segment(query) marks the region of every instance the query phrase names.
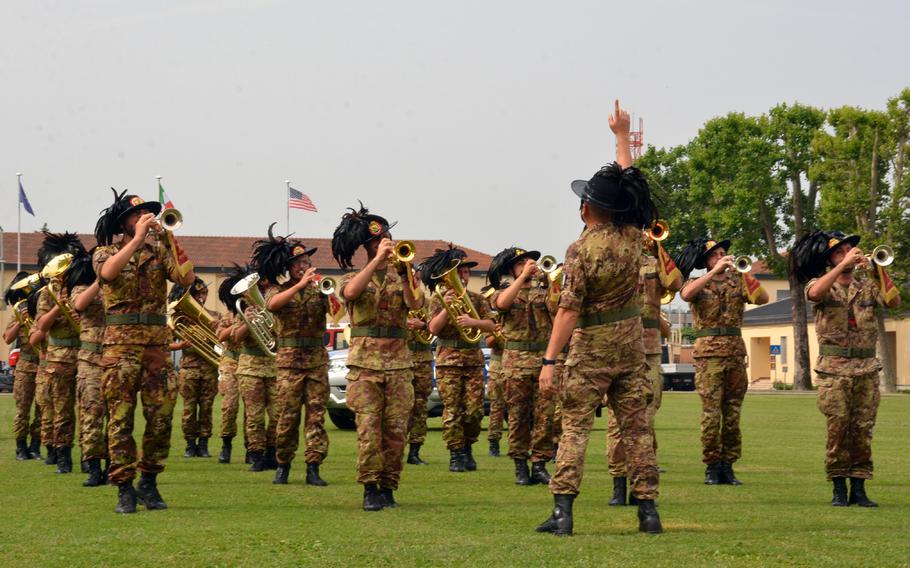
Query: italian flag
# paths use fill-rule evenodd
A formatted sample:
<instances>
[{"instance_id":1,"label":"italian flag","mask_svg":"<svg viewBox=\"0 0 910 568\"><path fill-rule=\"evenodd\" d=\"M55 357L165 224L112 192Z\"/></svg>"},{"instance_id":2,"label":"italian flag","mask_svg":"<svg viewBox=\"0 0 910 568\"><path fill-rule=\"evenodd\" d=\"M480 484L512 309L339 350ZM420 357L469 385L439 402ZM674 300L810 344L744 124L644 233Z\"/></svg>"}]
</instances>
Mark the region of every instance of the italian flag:
<instances>
[{"instance_id":1,"label":"italian flag","mask_svg":"<svg viewBox=\"0 0 910 568\"><path fill-rule=\"evenodd\" d=\"M174 204L167 194L160 181L160 179L158 183L159 187L159 201L162 205L163 209L174 208Z\"/></svg>"}]
</instances>

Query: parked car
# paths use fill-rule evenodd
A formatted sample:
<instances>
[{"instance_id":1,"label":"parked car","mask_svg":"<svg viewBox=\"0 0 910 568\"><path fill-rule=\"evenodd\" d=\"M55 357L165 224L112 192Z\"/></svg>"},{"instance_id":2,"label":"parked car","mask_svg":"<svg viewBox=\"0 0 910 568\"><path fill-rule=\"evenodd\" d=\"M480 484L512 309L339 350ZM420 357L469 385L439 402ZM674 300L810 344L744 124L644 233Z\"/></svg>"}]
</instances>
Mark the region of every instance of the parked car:
<instances>
[{"instance_id":1,"label":"parked car","mask_svg":"<svg viewBox=\"0 0 910 568\"><path fill-rule=\"evenodd\" d=\"M14 369L4 362L0 363L0 392L13 392L14 378ZM18 349L16 350L16 358L18 358Z\"/></svg>"},{"instance_id":2,"label":"parked car","mask_svg":"<svg viewBox=\"0 0 910 568\"><path fill-rule=\"evenodd\" d=\"M327 408L330 420L337 428L348 430L356 428L354 413L346 406L346 396L348 367L346 365L348 350L344 349L330 352L329 359L329 384L330 390ZM443 407L436 384L434 363L433 389L427 401L428 417L437 417L442 415ZM486 385L488 375L490 352L489 348L483 348L485 362L484 369L484 381ZM489 399L485 391L484 404L485 415L489 413Z\"/></svg>"},{"instance_id":3,"label":"parked car","mask_svg":"<svg viewBox=\"0 0 910 568\"><path fill-rule=\"evenodd\" d=\"M661 364L661 373L663 377L663 390L682 391L691 391L695 390L695 383L694 379L695 371L694 365L690 364Z\"/></svg>"}]
</instances>

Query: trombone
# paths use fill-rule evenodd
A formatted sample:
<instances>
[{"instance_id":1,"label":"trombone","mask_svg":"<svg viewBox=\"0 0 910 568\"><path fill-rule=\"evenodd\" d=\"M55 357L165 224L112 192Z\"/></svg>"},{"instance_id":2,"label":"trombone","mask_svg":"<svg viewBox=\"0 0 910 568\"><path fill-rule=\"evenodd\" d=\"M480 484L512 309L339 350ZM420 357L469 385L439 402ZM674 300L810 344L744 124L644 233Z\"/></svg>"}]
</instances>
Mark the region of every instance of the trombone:
<instances>
[{"instance_id":1,"label":"trombone","mask_svg":"<svg viewBox=\"0 0 910 568\"><path fill-rule=\"evenodd\" d=\"M167 320L167 324L181 340L190 341L192 349L215 367L219 365L224 348L213 331L214 319L192 296L189 289L181 298L168 305L170 313Z\"/></svg>"},{"instance_id":2,"label":"trombone","mask_svg":"<svg viewBox=\"0 0 910 568\"><path fill-rule=\"evenodd\" d=\"M73 262L73 255L70 253L63 253L50 260L41 271L40 277L48 280L47 290L55 304L59 307L61 314L65 317L72 328L77 334L81 333L81 327L76 319L68 297L64 296L61 298L60 293L64 292L63 278Z\"/></svg>"},{"instance_id":3,"label":"trombone","mask_svg":"<svg viewBox=\"0 0 910 568\"><path fill-rule=\"evenodd\" d=\"M247 325L250 335L261 350L271 357L275 357L277 353L277 341L274 335L275 322L274 317L267 309L267 304L257 284L260 278L259 273L251 273L236 283L230 291L233 296L242 296L236 300L235 307L243 322ZM248 317L245 313L244 303L248 304L252 311L252 315Z\"/></svg>"}]
</instances>

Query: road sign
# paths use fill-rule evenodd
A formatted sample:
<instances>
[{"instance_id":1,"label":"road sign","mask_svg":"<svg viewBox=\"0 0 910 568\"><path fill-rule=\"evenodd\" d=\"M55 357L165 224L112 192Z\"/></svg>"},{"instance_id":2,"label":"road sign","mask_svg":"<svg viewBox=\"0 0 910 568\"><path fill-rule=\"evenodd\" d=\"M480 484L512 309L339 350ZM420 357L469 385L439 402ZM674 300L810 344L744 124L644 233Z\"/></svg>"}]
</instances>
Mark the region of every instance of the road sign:
<instances>
[{"instance_id":1,"label":"road sign","mask_svg":"<svg viewBox=\"0 0 910 568\"><path fill-rule=\"evenodd\" d=\"M770 345L770 354L773 355L781 355L782 351L781 350L781 345Z\"/></svg>"}]
</instances>

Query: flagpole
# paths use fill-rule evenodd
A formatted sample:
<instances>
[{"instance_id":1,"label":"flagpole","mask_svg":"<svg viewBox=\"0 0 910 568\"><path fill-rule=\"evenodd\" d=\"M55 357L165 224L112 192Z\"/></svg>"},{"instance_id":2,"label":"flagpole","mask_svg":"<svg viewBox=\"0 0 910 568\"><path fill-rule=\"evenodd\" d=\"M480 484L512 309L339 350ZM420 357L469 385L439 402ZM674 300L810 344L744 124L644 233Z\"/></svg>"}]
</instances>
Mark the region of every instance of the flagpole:
<instances>
[{"instance_id":1,"label":"flagpole","mask_svg":"<svg viewBox=\"0 0 910 568\"><path fill-rule=\"evenodd\" d=\"M286 234L290 235L289 222L289 202L290 196L289 192L290 188L290 180L285 180L286 186L286 193L285 197L286 205Z\"/></svg>"},{"instance_id":2,"label":"flagpole","mask_svg":"<svg viewBox=\"0 0 910 568\"><path fill-rule=\"evenodd\" d=\"M162 189L161 182L162 176L158 175L159 176L155 176L158 184L158 186L159 202L163 205L164 205Z\"/></svg>"},{"instance_id":3,"label":"flagpole","mask_svg":"<svg viewBox=\"0 0 910 568\"><path fill-rule=\"evenodd\" d=\"M18 183L17 192L17 274L21 268L21 194L21 181L22 173L17 172L17 179Z\"/></svg>"}]
</instances>

